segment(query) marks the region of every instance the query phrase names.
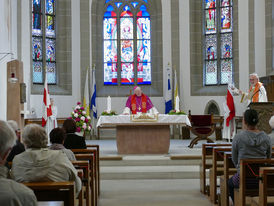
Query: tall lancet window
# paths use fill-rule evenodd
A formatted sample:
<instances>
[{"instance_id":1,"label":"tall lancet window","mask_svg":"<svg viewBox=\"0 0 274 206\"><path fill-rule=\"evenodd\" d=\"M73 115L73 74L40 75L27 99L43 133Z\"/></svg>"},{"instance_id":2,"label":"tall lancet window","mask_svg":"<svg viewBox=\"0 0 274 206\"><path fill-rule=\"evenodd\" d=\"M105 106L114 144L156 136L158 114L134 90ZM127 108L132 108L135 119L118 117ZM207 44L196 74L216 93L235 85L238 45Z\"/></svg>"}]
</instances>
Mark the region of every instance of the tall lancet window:
<instances>
[{"instance_id":1,"label":"tall lancet window","mask_svg":"<svg viewBox=\"0 0 274 206\"><path fill-rule=\"evenodd\" d=\"M105 0L105 11L103 21L103 32L104 38L103 43L104 53L103 57L104 83L106 85L124 85L151 84L151 40L150 19L150 15L148 11L148 4L147 0L137 0L133 1L129 0L125 1L113 0Z\"/></svg>"},{"instance_id":2,"label":"tall lancet window","mask_svg":"<svg viewBox=\"0 0 274 206\"><path fill-rule=\"evenodd\" d=\"M215 85L228 84L229 78L233 78L233 63L232 42L233 22L232 9L233 7L232 0L204 0L204 64L204 85Z\"/></svg>"},{"instance_id":3,"label":"tall lancet window","mask_svg":"<svg viewBox=\"0 0 274 206\"><path fill-rule=\"evenodd\" d=\"M44 73L47 72L47 80L49 84L57 84L56 71L56 41L55 18L55 0L32 0L32 61L32 75L33 83L44 83Z\"/></svg>"}]
</instances>

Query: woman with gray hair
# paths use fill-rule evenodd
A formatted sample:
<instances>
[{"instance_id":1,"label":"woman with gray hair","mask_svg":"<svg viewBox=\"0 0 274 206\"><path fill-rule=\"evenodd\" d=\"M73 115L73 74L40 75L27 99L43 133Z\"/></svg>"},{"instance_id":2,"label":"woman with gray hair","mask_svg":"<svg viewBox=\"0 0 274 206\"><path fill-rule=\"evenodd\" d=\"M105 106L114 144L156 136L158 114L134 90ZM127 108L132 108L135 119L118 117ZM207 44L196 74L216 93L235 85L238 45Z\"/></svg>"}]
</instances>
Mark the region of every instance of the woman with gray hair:
<instances>
[{"instance_id":1,"label":"woman with gray hair","mask_svg":"<svg viewBox=\"0 0 274 206\"><path fill-rule=\"evenodd\" d=\"M81 189L81 180L77 175L77 171L64 153L60 150L51 150L47 148L47 144L48 138L46 132L46 130L39 125L35 124L29 124L24 128L23 133L22 140L26 147L26 151L16 156L13 161L11 173L12 174L12 178L19 182L31 182L52 181L56 182L71 181L75 181L77 195Z\"/></svg>"},{"instance_id":2,"label":"woman with gray hair","mask_svg":"<svg viewBox=\"0 0 274 206\"><path fill-rule=\"evenodd\" d=\"M8 176L8 170L4 165L6 161L6 159L11 149L15 143L16 137L14 132L11 127L6 123L8 122L2 121L0 119L0 195L0 201L1 205L10 206L22 206L26 205L33 206L37 205L37 201L33 191L22 184L20 184L12 180L7 178Z\"/></svg>"}]
</instances>

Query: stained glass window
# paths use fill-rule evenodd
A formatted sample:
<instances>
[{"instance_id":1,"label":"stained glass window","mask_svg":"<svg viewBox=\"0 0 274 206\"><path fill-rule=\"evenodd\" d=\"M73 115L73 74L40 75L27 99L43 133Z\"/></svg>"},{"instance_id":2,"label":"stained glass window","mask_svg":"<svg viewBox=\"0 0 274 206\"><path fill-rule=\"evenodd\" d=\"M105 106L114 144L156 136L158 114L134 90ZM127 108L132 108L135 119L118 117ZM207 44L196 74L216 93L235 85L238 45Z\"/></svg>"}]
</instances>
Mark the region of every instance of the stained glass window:
<instances>
[{"instance_id":1,"label":"stained glass window","mask_svg":"<svg viewBox=\"0 0 274 206\"><path fill-rule=\"evenodd\" d=\"M151 84L151 45L150 22L150 15L147 9L148 4L147 0L131 1L132 0L122 1L106 0L105 3L106 4L103 22L104 47L104 85L111 85Z\"/></svg>"},{"instance_id":2,"label":"stained glass window","mask_svg":"<svg viewBox=\"0 0 274 206\"><path fill-rule=\"evenodd\" d=\"M233 80L233 69L232 36L232 10L233 6L232 4L232 0L204 0L204 31L205 35L204 40L204 85L210 85L227 84L231 77Z\"/></svg>"},{"instance_id":3,"label":"stained glass window","mask_svg":"<svg viewBox=\"0 0 274 206\"><path fill-rule=\"evenodd\" d=\"M47 79L49 84L56 84L57 80L56 75L56 37L55 24L56 26L55 19L55 0L32 0L32 46L33 74L33 83L43 83L44 79L44 73L47 72Z\"/></svg>"}]
</instances>

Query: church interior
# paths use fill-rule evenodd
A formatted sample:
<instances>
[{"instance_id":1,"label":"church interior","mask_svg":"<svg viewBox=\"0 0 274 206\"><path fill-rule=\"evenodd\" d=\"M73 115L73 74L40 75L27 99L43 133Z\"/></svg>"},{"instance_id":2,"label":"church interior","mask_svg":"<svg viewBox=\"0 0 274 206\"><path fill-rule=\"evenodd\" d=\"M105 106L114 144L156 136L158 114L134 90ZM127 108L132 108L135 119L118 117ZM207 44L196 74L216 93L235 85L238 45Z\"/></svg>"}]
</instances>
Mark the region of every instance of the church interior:
<instances>
[{"instance_id":1,"label":"church interior","mask_svg":"<svg viewBox=\"0 0 274 206\"><path fill-rule=\"evenodd\" d=\"M83 194L84 204L79 197L76 201L78 205L106 206L111 205L144 205L233 205L228 196L227 185L216 188L218 183L227 181L216 171L212 172L203 161L212 157L204 153L207 147L204 143L215 142L230 149L218 151L226 158L225 152L231 151L232 137L243 130L243 115L249 104L243 101L243 95L233 94L233 130L226 138L223 131L226 124L227 113L232 111L228 104L230 88L250 93L250 74L256 74L265 89L267 100L263 102L253 102L249 106L259 113L259 128L274 137L272 128L268 123L274 111L274 0L0 0L0 85L2 89L0 93L0 120L15 120L22 132L25 125L32 123L43 125L43 121L51 118L45 110L49 108L54 113L57 125L61 127L67 118L78 119L77 110L85 110L84 117L88 116L84 127L79 129L86 138L86 145L98 145L94 158L98 160L91 200ZM148 99L152 101L153 112L145 117L144 124L132 115L125 115L125 108L129 104L137 106L137 112L146 113L149 109L144 108ZM195 133L194 116L208 116L215 125L206 132ZM141 88L147 99L132 99L137 87ZM243 204L259 205L258 197L249 199ZM137 147L135 139L138 135L143 137L143 141ZM125 119L131 123L129 127L122 128L126 123L116 123ZM45 205L59 205L54 201L49 201ZM145 128L142 132L135 129L139 126ZM54 105L50 106L49 97L54 101ZM158 121L157 127L149 126ZM197 142L193 140L196 136L200 137ZM155 137L155 142L146 140ZM251 103L256 93L250 97ZM125 144L129 136L133 138ZM228 167L228 177L232 174ZM144 149L146 141L149 148ZM214 150L211 145L211 155ZM168 115L171 111L176 114ZM39 201L39 205L45 204Z\"/></svg>"}]
</instances>

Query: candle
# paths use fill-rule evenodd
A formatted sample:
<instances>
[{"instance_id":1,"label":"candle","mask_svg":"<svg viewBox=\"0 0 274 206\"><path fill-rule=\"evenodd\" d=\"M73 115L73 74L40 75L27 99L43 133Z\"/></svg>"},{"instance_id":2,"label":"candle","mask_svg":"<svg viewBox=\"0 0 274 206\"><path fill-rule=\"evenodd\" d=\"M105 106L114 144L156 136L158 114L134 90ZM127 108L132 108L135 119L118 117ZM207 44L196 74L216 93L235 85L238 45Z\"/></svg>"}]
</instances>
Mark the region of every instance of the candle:
<instances>
[{"instance_id":1,"label":"candle","mask_svg":"<svg viewBox=\"0 0 274 206\"><path fill-rule=\"evenodd\" d=\"M107 98L107 112L110 113L111 109L111 98L109 95Z\"/></svg>"},{"instance_id":2,"label":"candle","mask_svg":"<svg viewBox=\"0 0 274 206\"><path fill-rule=\"evenodd\" d=\"M177 94L176 98L175 107L175 112L179 112L179 96Z\"/></svg>"}]
</instances>

